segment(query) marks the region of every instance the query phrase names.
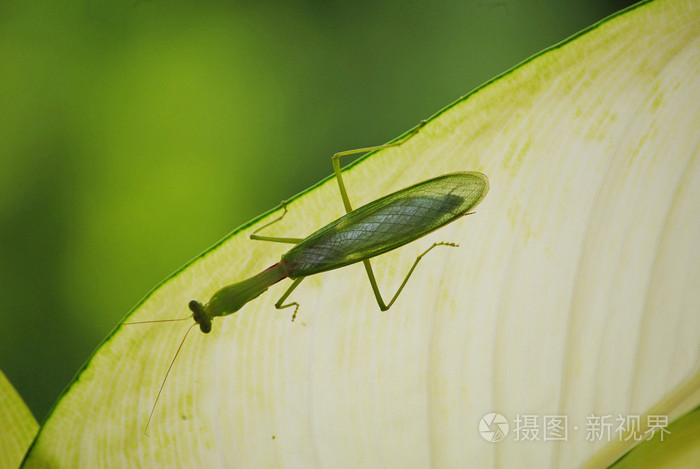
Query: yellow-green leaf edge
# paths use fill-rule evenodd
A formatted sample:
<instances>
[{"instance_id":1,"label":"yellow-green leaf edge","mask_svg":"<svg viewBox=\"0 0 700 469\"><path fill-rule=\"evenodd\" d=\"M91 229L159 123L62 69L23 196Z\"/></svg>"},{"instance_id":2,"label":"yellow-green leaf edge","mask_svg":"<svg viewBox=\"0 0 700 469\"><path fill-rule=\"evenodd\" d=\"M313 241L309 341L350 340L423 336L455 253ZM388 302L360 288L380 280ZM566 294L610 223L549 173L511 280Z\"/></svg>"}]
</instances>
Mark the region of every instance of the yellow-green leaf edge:
<instances>
[{"instance_id":1,"label":"yellow-green leaf edge","mask_svg":"<svg viewBox=\"0 0 700 469\"><path fill-rule=\"evenodd\" d=\"M22 399L1 370L0 373L0 468L10 469L18 467L40 427Z\"/></svg>"}]
</instances>

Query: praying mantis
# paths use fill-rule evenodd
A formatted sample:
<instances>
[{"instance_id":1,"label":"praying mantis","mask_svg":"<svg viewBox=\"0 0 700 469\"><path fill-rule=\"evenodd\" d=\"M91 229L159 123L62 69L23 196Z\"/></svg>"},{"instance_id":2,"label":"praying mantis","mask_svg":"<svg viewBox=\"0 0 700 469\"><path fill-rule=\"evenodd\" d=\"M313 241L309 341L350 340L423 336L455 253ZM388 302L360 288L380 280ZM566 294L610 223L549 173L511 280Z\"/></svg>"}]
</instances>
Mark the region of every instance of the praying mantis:
<instances>
[{"instance_id":1,"label":"praying mantis","mask_svg":"<svg viewBox=\"0 0 700 469\"><path fill-rule=\"evenodd\" d=\"M195 322L186 332L172 360L159 390L146 426L146 432L168 376L187 336L194 326L198 324L202 333L210 333L214 317L231 315L266 291L269 287L288 277L294 281L274 305L278 310L293 307L292 322L299 311L299 302L285 302L305 277L361 262L363 263L379 309L385 312L395 303L421 259L437 246L458 247L456 243L442 242L434 243L417 257L398 289L387 304L382 297L370 262L372 258L402 246L430 233L466 215L483 200L489 189L488 177L482 173L471 171L450 173L421 182L375 200L357 209L352 208L343 180L339 160L344 156L400 146L411 138L425 125L423 121L398 142L336 153L332 158L332 164L346 214L304 238L294 238L263 236L257 233L282 219L287 213L286 203L282 202L283 212L281 216L257 229L249 236L253 240L293 244L293 248L281 256L280 261L254 276L240 282L222 287L205 304L193 299L188 304L193 316L173 321L193 318Z\"/></svg>"},{"instance_id":2,"label":"praying mantis","mask_svg":"<svg viewBox=\"0 0 700 469\"><path fill-rule=\"evenodd\" d=\"M489 189L488 177L480 172L455 172L430 179L380 198L353 211L342 177L339 160L343 156L399 146L415 135L425 123L424 121L399 142L336 153L331 160L346 214L304 238L289 238L262 236L257 233L282 219L287 213L286 204L282 203L284 211L280 217L254 231L249 237L254 240L294 244L293 248L282 256L280 261L258 274L246 280L226 286L217 291L205 305L194 299L188 303L194 319L204 334L211 331L213 318L232 314L263 293L272 285L286 278L294 281L274 306L278 309L294 308L293 322L300 306L297 302L284 303L305 277L363 261L374 296L381 311L387 311L396 301L421 259L437 246L458 247L453 243L435 243L418 256L391 300L386 304L380 292L369 259L411 242L465 215L483 200Z\"/></svg>"}]
</instances>

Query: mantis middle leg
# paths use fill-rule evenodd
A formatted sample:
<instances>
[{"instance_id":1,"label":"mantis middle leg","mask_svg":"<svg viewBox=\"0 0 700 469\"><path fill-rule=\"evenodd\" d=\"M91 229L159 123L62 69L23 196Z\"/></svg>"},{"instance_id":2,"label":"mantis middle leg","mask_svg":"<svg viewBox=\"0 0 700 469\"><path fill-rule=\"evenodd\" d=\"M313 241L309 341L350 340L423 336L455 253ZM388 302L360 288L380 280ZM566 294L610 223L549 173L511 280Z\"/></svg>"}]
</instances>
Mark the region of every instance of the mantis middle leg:
<instances>
[{"instance_id":1,"label":"mantis middle leg","mask_svg":"<svg viewBox=\"0 0 700 469\"><path fill-rule=\"evenodd\" d=\"M287 213L286 201L282 201L281 204L284 211L283 211L282 215L268 223L260 227L250 234L250 239L254 240L276 242L281 243L294 244L298 244L304 239L302 238L274 237L257 235L257 233L273 224L278 222L282 220Z\"/></svg>"}]
</instances>

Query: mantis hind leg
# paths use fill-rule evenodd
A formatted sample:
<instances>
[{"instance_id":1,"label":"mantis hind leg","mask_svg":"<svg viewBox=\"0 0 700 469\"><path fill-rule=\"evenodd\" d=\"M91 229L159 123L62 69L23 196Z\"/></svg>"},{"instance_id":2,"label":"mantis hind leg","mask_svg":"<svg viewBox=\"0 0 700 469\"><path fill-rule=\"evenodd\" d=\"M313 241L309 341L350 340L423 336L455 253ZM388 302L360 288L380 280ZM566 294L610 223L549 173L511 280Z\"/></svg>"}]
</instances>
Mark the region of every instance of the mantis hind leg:
<instances>
[{"instance_id":1,"label":"mantis hind leg","mask_svg":"<svg viewBox=\"0 0 700 469\"><path fill-rule=\"evenodd\" d=\"M295 307L294 311L292 315L292 323L295 319L299 308L299 303L295 302L291 302L284 305L284 302L291 294L296 288L303 279L304 277L296 278L291 285L280 298L275 305L275 309L283 309L288 308L293 306Z\"/></svg>"},{"instance_id":2,"label":"mantis hind leg","mask_svg":"<svg viewBox=\"0 0 700 469\"><path fill-rule=\"evenodd\" d=\"M388 304L384 302L380 292L370 264L369 260L365 260L364 263L376 300L381 310L382 311L386 311L392 306L399 296L421 259L429 252L436 247L439 246L458 247L458 245L454 243L442 242L438 242L429 247L428 249L418 256L398 289Z\"/></svg>"},{"instance_id":3,"label":"mantis hind leg","mask_svg":"<svg viewBox=\"0 0 700 469\"><path fill-rule=\"evenodd\" d=\"M256 234L266 228L282 220L287 213L286 201L282 201L281 204L283 211L282 215L268 223L260 227L250 234L250 239L253 240L265 241L282 243L293 244L299 244L304 238L277 237L263 236Z\"/></svg>"},{"instance_id":4,"label":"mantis hind leg","mask_svg":"<svg viewBox=\"0 0 700 469\"><path fill-rule=\"evenodd\" d=\"M341 156L361 153L398 146L404 143L419 132L422 127L426 124L426 121L422 121L403 138L395 142L383 145L340 152L335 154L332 158L332 163L345 209L347 213L353 211L342 177L339 160ZM392 299L388 304L384 303L380 292L369 260L363 261L371 286L378 304L381 310L385 311L389 309L397 299L420 260L431 250L437 246L443 245L455 247L458 245L451 243L436 243L419 255Z\"/></svg>"}]
</instances>

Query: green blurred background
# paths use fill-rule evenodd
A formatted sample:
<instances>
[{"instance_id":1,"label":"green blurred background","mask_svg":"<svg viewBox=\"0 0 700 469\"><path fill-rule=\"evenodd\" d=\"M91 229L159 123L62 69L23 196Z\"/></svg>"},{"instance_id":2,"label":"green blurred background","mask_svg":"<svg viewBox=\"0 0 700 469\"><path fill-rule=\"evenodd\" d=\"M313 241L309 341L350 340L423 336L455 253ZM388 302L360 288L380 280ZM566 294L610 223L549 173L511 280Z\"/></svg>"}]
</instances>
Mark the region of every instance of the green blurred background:
<instances>
[{"instance_id":1,"label":"green blurred background","mask_svg":"<svg viewBox=\"0 0 700 469\"><path fill-rule=\"evenodd\" d=\"M99 324L116 323L156 284L239 225L330 174L330 156L337 151L382 143L395 137L479 85L534 54L634 2L602 0L515 0L339 2L285 1L199 2L140 0L101 2L0 2L0 299L0 365L40 422L71 378L111 329Z\"/></svg>"}]
</instances>

